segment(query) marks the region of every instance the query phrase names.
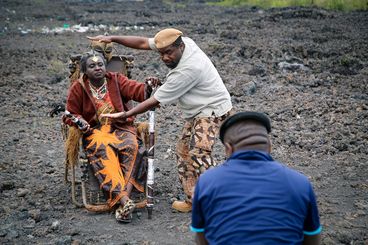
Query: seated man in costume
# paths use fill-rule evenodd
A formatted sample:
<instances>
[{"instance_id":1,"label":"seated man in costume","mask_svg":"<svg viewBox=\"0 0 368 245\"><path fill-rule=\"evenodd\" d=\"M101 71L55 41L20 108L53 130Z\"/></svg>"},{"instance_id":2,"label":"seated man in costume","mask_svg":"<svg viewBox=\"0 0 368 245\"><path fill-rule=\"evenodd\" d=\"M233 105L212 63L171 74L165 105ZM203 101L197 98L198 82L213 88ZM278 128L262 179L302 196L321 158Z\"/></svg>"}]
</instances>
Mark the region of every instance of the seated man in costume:
<instances>
[{"instance_id":1,"label":"seated man in costume","mask_svg":"<svg viewBox=\"0 0 368 245\"><path fill-rule=\"evenodd\" d=\"M151 86L146 83L134 81L119 73L111 72L106 72L106 61L100 53L94 52L89 52L82 57L80 61L82 77L72 82L68 92L66 108L69 112L79 119L84 126L79 130L83 133L82 138L82 144L96 177L100 184L100 188L107 193L108 205L112 207L120 203L120 207L116 210L116 220L126 222L131 221L133 211L135 207L134 203L130 198L131 192L133 188L141 192L144 192L144 186L145 176L136 176L141 158L138 149L138 143L136 134L136 130L133 124L134 116L125 120L114 120L98 117L103 113L110 112L119 112L128 110L127 102L131 100L141 102L147 99L147 90L151 90L153 86L157 86L160 82L155 78L149 78ZM71 126L77 126L68 118L63 116L63 122Z\"/></svg>"},{"instance_id":2,"label":"seated man in costume","mask_svg":"<svg viewBox=\"0 0 368 245\"><path fill-rule=\"evenodd\" d=\"M113 55L113 43L109 43L97 41L91 41L89 47L94 51L99 53L103 56L106 61L106 70L112 72L116 72L120 73L124 75L130 79L132 79L132 71L134 67L134 57L131 55ZM81 77L81 72L80 65L82 54L73 54L68 58L70 59L68 64L69 72L69 78L70 84ZM53 109L48 114L52 117L65 110L64 104L56 103ZM131 100L127 105L130 110L133 106Z\"/></svg>"}]
</instances>

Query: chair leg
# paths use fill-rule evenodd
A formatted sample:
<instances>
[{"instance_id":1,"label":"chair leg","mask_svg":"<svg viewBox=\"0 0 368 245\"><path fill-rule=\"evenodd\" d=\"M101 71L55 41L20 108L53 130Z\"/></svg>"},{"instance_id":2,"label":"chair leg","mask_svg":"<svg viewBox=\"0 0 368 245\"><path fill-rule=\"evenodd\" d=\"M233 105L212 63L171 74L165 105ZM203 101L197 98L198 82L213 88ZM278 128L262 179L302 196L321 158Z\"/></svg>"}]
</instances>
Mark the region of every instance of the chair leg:
<instances>
[{"instance_id":1,"label":"chair leg","mask_svg":"<svg viewBox=\"0 0 368 245\"><path fill-rule=\"evenodd\" d=\"M88 211L97 212L103 212L110 211L112 209L109 205L105 204L95 205L89 204L87 200L87 196L85 184L85 181L82 181L81 185L82 189L82 193L83 205Z\"/></svg>"},{"instance_id":2,"label":"chair leg","mask_svg":"<svg viewBox=\"0 0 368 245\"><path fill-rule=\"evenodd\" d=\"M81 171L83 172L81 180L82 195L83 207L92 212L104 212L109 211L113 208L106 204L91 204L88 202L87 193L86 182L89 182L90 186L93 182L92 177L94 177L93 172L87 158L81 158L80 161L83 170Z\"/></svg>"},{"instance_id":3,"label":"chair leg","mask_svg":"<svg viewBox=\"0 0 368 245\"><path fill-rule=\"evenodd\" d=\"M71 182L72 186L71 184L71 189L72 201L75 206L79 208L83 207L83 204L79 203L76 198L76 185L75 170L75 166L73 165L71 166L70 166L72 171L71 172L72 176L70 177L72 178ZM66 173L68 168L66 166Z\"/></svg>"}]
</instances>

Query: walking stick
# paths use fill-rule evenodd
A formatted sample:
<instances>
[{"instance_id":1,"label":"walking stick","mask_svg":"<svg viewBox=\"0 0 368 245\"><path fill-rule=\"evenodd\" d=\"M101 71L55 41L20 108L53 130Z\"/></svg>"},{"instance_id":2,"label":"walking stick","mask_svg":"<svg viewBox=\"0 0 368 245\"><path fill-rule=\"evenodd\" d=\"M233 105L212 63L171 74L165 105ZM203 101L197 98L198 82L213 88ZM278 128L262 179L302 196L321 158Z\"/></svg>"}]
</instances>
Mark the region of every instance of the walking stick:
<instances>
[{"instance_id":1,"label":"walking stick","mask_svg":"<svg viewBox=\"0 0 368 245\"><path fill-rule=\"evenodd\" d=\"M154 150L155 130L154 126L155 118L155 110L154 108L149 111L149 141L148 160L148 164L147 185L147 205L146 205L148 213L148 219L152 219L152 214L154 203L153 195L154 175Z\"/></svg>"},{"instance_id":2,"label":"walking stick","mask_svg":"<svg viewBox=\"0 0 368 245\"><path fill-rule=\"evenodd\" d=\"M146 204L148 215L148 219L152 219L152 213L154 204L154 200L153 196L154 194L153 190L154 180L154 156L155 134L155 108L153 108L149 110L149 142L148 157L147 184L146 188L147 194L147 204ZM157 88L158 87L154 88L151 94L151 95L155 93L154 92ZM149 85L152 81L148 81Z\"/></svg>"}]
</instances>

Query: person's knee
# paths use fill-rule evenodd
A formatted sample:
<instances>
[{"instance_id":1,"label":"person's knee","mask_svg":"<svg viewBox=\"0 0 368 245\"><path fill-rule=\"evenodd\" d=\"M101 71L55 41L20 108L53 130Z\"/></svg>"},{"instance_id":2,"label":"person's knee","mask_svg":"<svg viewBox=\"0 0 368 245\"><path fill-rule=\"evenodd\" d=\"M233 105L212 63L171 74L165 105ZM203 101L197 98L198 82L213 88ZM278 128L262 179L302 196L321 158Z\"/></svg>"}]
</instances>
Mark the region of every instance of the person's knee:
<instances>
[{"instance_id":1,"label":"person's knee","mask_svg":"<svg viewBox=\"0 0 368 245\"><path fill-rule=\"evenodd\" d=\"M197 147L196 147L192 149L188 152L188 153L191 159L196 162L200 164L200 166L202 162L211 162L213 161L212 156L212 151L210 151L210 150Z\"/></svg>"},{"instance_id":2,"label":"person's knee","mask_svg":"<svg viewBox=\"0 0 368 245\"><path fill-rule=\"evenodd\" d=\"M197 174L201 174L208 169L214 166L216 166L216 163L211 154L213 152L205 149L197 148L195 148L190 151L189 150L189 155L192 161L192 165L196 170Z\"/></svg>"}]
</instances>

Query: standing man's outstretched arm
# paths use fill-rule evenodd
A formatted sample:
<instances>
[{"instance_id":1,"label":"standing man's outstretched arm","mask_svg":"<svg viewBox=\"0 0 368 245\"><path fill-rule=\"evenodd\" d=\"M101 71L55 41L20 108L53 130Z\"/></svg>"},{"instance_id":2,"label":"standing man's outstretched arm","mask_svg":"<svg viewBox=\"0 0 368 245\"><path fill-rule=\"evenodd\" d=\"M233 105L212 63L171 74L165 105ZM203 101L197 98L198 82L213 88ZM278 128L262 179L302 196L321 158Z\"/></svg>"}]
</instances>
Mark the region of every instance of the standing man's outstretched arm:
<instances>
[{"instance_id":1,"label":"standing man's outstretched arm","mask_svg":"<svg viewBox=\"0 0 368 245\"><path fill-rule=\"evenodd\" d=\"M125 111L116 113L108 114L101 114L100 118L105 118L105 117L109 118L118 119L124 119L128 117L137 115L147 111L159 105L159 101L158 101L153 97L150 98L146 100L134 107L130 110L126 112Z\"/></svg>"},{"instance_id":2,"label":"standing man's outstretched arm","mask_svg":"<svg viewBox=\"0 0 368 245\"><path fill-rule=\"evenodd\" d=\"M118 43L127 47L133 48L135 49L150 50L151 48L149 47L148 38L144 37L136 36L111 36L99 35L97 36L91 37L87 36L87 38L93 41L99 41L108 43L113 42Z\"/></svg>"}]
</instances>

